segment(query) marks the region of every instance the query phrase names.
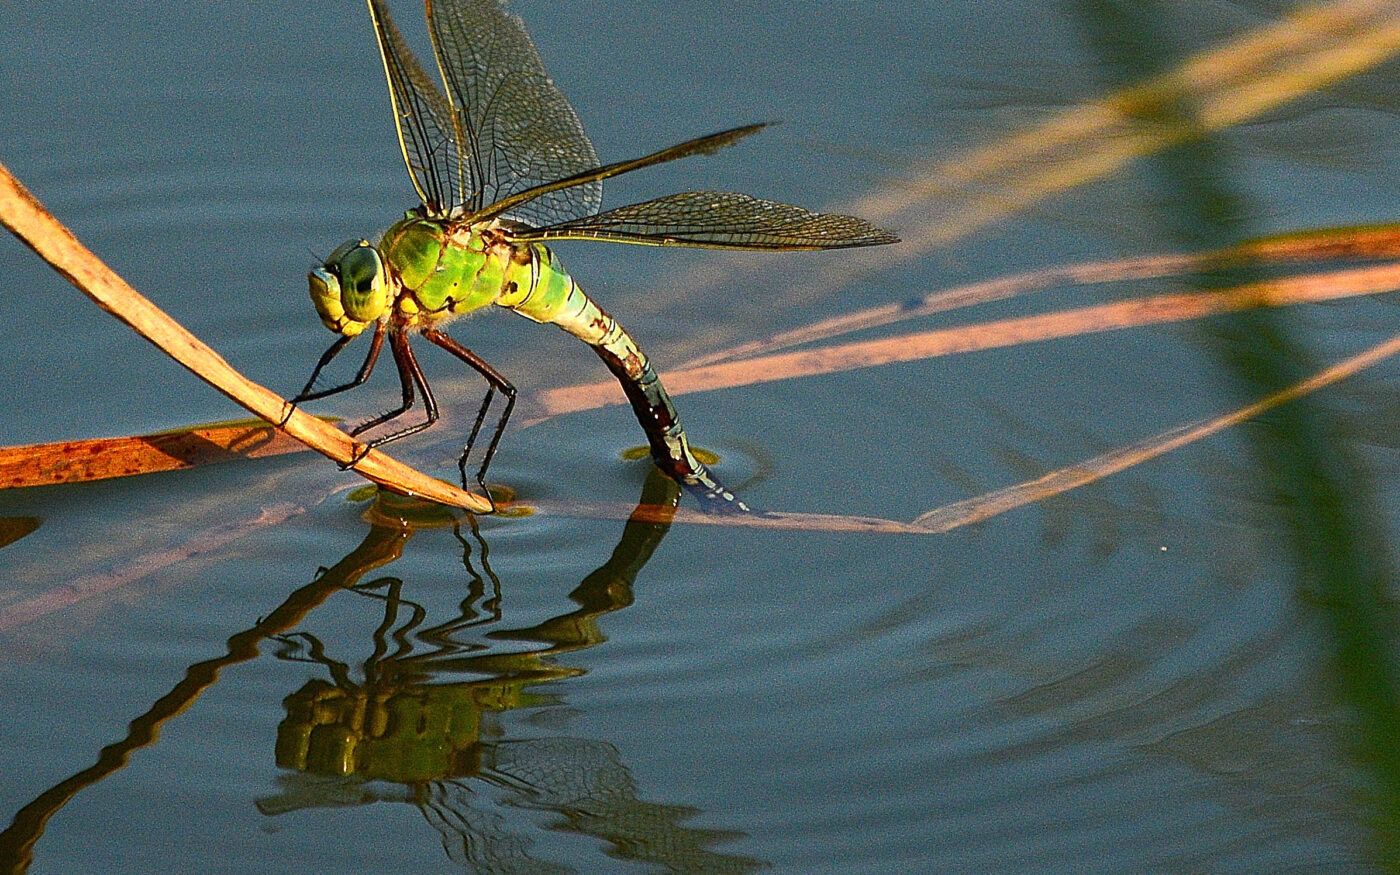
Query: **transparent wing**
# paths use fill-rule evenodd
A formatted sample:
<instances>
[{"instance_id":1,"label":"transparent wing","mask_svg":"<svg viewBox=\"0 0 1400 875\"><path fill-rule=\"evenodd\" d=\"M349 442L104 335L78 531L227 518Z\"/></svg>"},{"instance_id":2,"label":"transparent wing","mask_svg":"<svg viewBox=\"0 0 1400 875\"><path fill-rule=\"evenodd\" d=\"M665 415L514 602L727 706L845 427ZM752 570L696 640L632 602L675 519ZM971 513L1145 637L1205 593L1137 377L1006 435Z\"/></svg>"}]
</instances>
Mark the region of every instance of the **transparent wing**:
<instances>
[{"instance_id":1,"label":"transparent wing","mask_svg":"<svg viewBox=\"0 0 1400 875\"><path fill-rule=\"evenodd\" d=\"M462 201L462 191L472 187L465 175L464 156L458 146L460 140L459 125L451 104L424 70L405 43L382 0L369 0L369 5L387 77L402 153L420 199L433 213L444 214Z\"/></svg>"},{"instance_id":2,"label":"transparent wing","mask_svg":"<svg viewBox=\"0 0 1400 875\"><path fill-rule=\"evenodd\" d=\"M573 107L551 81L521 19L506 12L500 0L427 0L429 28L438 63L462 131L461 145L469 190L457 205L472 213L521 191L598 168L598 159ZM506 217L537 225L546 225L594 213L601 205L602 183L600 179L541 194L506 211Z\"/></svg>"},{"instance_id":3,"label":"transparent wing","mask_svg":"<svg viewBox=\"0 0 1400 875\"><path fill-rule=\"evenodd\" d=\"M686 141L680 144L640 158L617 162L530 188L500 199L472 215L472 221L483 221L499 215L513 214L518 205L551 192L607 178L662 163L701 154L710 154L766 127L766 122L732 129Z\"/></svg>"},{"instance_id":4,"label":"transparent wing","mask_svg":"<svg viewBox=\"0 0 1400 875\"><path fill-rule=\"evenodd\" d=\"M702 191L676 194L537 229L523 229L512 234L516 240L598 239L637 244L761 250L835 249L896 243L899 238L856 217L813 213L802 208L735 193Z\"/></svg>"}]
</instances>

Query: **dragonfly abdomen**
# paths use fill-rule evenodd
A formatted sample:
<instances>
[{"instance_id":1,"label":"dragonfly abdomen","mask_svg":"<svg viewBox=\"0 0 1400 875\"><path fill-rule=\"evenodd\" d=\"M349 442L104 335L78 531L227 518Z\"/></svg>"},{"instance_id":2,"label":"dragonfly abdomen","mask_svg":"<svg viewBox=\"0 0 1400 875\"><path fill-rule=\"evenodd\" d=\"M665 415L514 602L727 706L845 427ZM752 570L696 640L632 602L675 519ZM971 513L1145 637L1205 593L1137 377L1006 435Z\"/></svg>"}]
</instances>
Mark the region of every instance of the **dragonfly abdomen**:
<instances>
[{"instance_id":1,"label":"dragonfly abdomen","mask_svg":"<svg viewBox=\"0 0 1400 875\"><path fill-rule=\"evenodd\" d=\"M502 292L496 303L536 322L557 324L582 337L565 325L579 320L590 301L548 248L541 243L531 243L514 249L505 272Z\"/></svg>"},{"instance_id":2,"label":"dragonfly abdomen","mask_svg":"<svg viewBox=\"0 0 1400 875\"><path fill-rule=\"evenodd\" d=\"M671 399L647 357L627 331L578 287L546 246L536 243L518 251L506 273L506 291L497 302L535 321L553 323L591 346L619 381L647 437L653 460L662 471L706 499L724 506L747 510L746 506L714 478L706 466L694 455Z\"/></svg>"}]
</instances>

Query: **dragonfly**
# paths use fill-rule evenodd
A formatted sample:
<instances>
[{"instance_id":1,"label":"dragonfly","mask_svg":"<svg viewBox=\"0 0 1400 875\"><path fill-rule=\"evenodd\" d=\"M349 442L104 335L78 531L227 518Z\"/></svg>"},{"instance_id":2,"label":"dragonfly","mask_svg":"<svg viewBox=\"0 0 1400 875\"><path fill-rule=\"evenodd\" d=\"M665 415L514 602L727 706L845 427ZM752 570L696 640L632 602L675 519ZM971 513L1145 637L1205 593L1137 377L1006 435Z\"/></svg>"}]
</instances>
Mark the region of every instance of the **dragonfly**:
<instances>
[{"instance_id":1,"label":"dragonfly","mask_svg":"<svg viewBox=\"0 0 1400 875\"><path fill-rule=\"evenodd\" d=\"M600 212L605 178L727 147L765 127L757 123L696 138L639 158L601 165L575 110L549 77L524 23L499 0L425 0L428 29L442 88L426 72L395 25L384 0L367 0L387 79L401 152L420 202L375 241L350 239L309 273L310 297L323 324L339 336L319 361L294 405L363 386L387 342L401 382L402 404L352 428L352 438L394 422L393 429L367 441L350 468L371 449L423 431L439 420L438 404L408 341L415 333L477 371L488 386L457 466L466 489L469 459L497 393L505 399L474 479L497 510L485 478L517 398L514 384L440 327L451 319L495 304L540 324L553 324L591 347L619 382L646 436L654 463L712 510L749 510L697 457L655 368L630 334L582 290L545 243L556 240L600 240L634 244L748 250L823 250L891 244L898 238L856 217L820 213L739 193L692 190ZM369 351L353 379L329 388L315 388L321 373L352 340L369 334ZM395 422L411 411L420 392L426 416L407 426Z\"/></svg>"}]
</instances>

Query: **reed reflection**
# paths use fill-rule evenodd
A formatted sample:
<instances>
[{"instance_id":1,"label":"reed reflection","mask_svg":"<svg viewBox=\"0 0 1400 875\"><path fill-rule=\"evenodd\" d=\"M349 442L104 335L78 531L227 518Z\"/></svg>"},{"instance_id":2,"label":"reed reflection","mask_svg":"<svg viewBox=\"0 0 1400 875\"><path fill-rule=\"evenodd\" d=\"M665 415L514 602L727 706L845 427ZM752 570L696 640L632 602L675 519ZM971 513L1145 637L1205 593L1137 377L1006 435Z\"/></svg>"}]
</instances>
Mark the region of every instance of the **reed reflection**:
<instances>
[{"instance_id":1,"label":"reed reflection","mask_svg":"<svg viewBox=\"0 0 1400 875\"><path fill-rule=\"evenodd\" d=\"M1316 671L1319 684L1341 709L1336 747L1351 758L1355 773L1339 780L1362 787L1349 819L1370 829L1372 861L1389 871L1400 863L1400 720L1400 665L1393 646L1400 636L1392 601L1397 562L1382 525L1386 515L1375 477L1344 426L1345 409L1323 397L1308 395L1276 408L1241 431L1252 449L1259 492L1269 497L1268 510L1292 552L1295 593L1323 622ZM1164 206L1156 211L1165 231L1189 252L1236 243L1251 235L1250 224L1268 212L1254 204L1233 169L1240 164L1237 141L1207 130L1196 105L1180 99L1142 106L1143 122L1183 134L1154 161L1163 184ZM1319 370L1315 349L1336 339L1319 335L1306 319L1287 309L1261 308L1202 321L1197 336L1227 385L1245 403L1299 383ZM1144 63L1167 69L1188 43L1178 36L1171 3L1087 2L1079 6L1091 43L1109 64L1137 77ZM1260 786L1282 788L1264 800L1284 824L1298 811L1297 776L1280 769L1277 756L1250 777ZM1245 260L1200 272L1193 280L1202 289L1234 287L1264 277L1265 265ZM1330 787L1339 777L1319 772L1302 783L1311 792ZM1295 758L1318 766L1316 754Z\"/></svg>"}]
</instances>

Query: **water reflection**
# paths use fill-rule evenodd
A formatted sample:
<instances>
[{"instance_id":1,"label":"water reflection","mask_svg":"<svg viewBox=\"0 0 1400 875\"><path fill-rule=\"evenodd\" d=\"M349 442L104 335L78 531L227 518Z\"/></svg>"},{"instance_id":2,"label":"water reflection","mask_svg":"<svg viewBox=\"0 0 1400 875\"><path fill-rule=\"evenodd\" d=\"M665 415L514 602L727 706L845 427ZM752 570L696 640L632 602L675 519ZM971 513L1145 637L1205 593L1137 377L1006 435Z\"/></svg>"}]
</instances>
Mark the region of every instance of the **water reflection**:
<instances>
[{"instance_id":1,"label":"water reflection","mask_svg":"<svg viewBox=\"0 0 1400 875\"><path fill-rule=\"evenodd\" d=\"M573 871L532 857L528 829L512 811L544 811L561 815L562 830L607 841L620 859L659 864L673 871L740 872L762 867L758 861L715 853L706 848L735 834L682 826L693 808L644 802L616 748L601 740L563 736L510 738L495 718L502 712L543 703L548 698L530 690L542 682L582 673L552 661L558 654L603 642L596 618L631 604L634 579L667 531L667 523L632 518L611 558L569 595L579 608L528 628L508 629L500 610L500 582L489 566L487 546L473 526L470 540L457 531L473 584L456 617L430 624L429 610L405 597L403 581L387 578L358 585L355 593L382 601L383 619L371 638L369 654L355 665L335 658L326 642L306 632L280 637L279 659L311 662L324 668L325 678L314 678L283 700L287 715L277 730L277 766L293 771L281 780L281 792L257 802L264 814L392 801L415 806L440 834L449 858L476 871ZM674 506L680 492L673 481L653 475L641 503ZM544 649L499 653L492 641L538 641Z\"/></svg>"},{"instance_id":2,"label":"water reflection","mask_svg":"<svg viewBox=\"0 0 1400 875\"><path fill-rule=\"evenodd\" d=\"M181 682L129 725L127 737L103 749L94 765L55 785L21 809L0 837L0 872L25 872L49 819L82 791L123 769L132 754L157 742L161 728L216 683L222 669L255 658L263 641L277 641L276 659L311 663L324 672L288 696L275 744L276 763L285 770L278 792L256 802L264 815L392 801L414 805L440 835L449 859L479 872L574 870L532 856L531 824L519 811L551 812L563 819L550 829L607 841L615 858L662 865L675 871L740 872L765 867L761 861L713 852L709 847L739 834L683 826L695 809L643 801L618 751L604 740L563 736L512 738L498 720L502 712L552 701L537 686L584 672L555 662L558 655L604 641L596 618L633 603L633 582L669 529L669 520L657 508L675 509L680 487L653 471L611 557L569 594L576 608L534 625L512 629L501 609L501 583L489 566L487 544L471 520L465 524L442 509L381 495L367 516L372 528L359 546L251 628L230 638L225 655L190 666ZM412 586L394 578L360 579L400 557L404 545L418 528L450 524L461 544L470 583L455 615L434 623L427 609L408 598ZM367 642L369 654L357 660L338 659L324 640L296 629L311 611L335 593L345 591L380 602L384 617ZM528 642L544 645L527 651L504 651L500 642Z\"/></svg>"},{"instance_id":3,"label":"water reflection","mask_svg":"<svg viewBox=\"0 0 1400 875\"><path fill-rule=\"evenodd\" d=\"M1315 609L1321 628L1317 681L1346 715L1337 735L1368 786L1358 795L1365 806L1374 860L1393 869L1400 861L1400 715L1400 666L1394 653L1400 630L1390 590L1396 574L1373 478L1356 455L1336 412L1311 394L1276 408L1243 431L1297 571L1296 596ZM1248 235L1252 210L1231 169L1237 157L1227 139L1200 126L1198 107L1183 99L1143 108L1144 122L1201 132L1157 157L1156 167L1165 184L1166 204L1157 212L1167 231L1186 251L1228 245ZM1264 308L1201 322L1199 338L1229 384L1244 399L1264 397L1303 380L1318 370L1304 324L1292 310ZM1144 67L1169 67L1169 55L1185 53L1168 4L1153 2L1129 4L1083 0L1078 9L1091 46L1126 78L1141 75ZM1192 279L1202 288L1227 288L1261 277L1262 266L1244 261L1201 273ZM1123 27L1124 17L1132 18L1135 26Z\"/></svg>"}]
</instances>

